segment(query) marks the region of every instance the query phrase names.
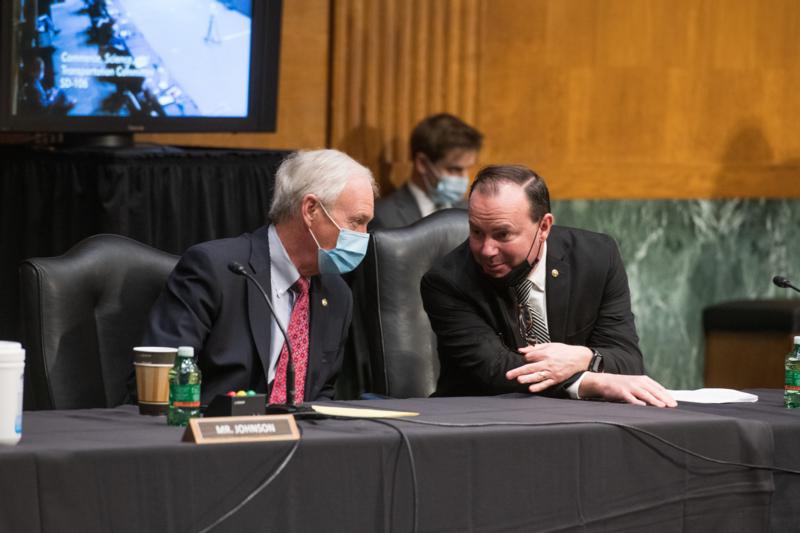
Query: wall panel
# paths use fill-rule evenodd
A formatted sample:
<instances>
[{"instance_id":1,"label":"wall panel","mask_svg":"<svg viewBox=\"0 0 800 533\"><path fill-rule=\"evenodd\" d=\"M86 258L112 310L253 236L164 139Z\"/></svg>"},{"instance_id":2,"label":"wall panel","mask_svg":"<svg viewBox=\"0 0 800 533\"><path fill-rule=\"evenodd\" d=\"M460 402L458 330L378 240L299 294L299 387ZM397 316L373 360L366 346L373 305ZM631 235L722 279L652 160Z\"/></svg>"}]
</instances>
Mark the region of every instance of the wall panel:
<instances>
[{"instance_id":1,"label":"wall panel","mask_svg":"<svg viewBox=\"0 0 800 533\"><path fill-rule=\"evenodd\" d=\"M480 75L478 70L481 12L485 4L480 0L342 0L334 3L333 20L332 89L330 108L330 144L349 153L372 168L386 190L404 181L409 173L407 142L412 126L426 115L444 111L453 113L472 123L477 122Z\"/></svg>"},{"instance_id":2,"label":"wall panel","mask_svg":"<svg viewBox=\"0 0 800 533\"><path fill-rule=\"evenodd\" d=\"M697 198L774 196L800 196L800 137L796 120L800 106L796 36L800 28L800 3L786 0L707 0L494 0L488 4L482 26L478 125L488 137L482 161L521 162L540 170L548 180L555 198Z\"/></svg>"}]
</instances>

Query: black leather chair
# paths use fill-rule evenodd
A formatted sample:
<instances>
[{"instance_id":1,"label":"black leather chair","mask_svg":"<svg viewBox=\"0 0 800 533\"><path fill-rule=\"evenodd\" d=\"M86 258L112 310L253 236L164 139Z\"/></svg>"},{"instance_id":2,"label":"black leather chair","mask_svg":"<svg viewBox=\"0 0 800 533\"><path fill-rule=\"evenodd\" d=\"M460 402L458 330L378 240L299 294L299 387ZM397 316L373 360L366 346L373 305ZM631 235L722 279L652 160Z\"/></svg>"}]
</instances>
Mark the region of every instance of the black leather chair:
<instances>
[{"instance_id":1,"label":"black leather chair","mask_svg":"<svg viewBox=\"0 0 800 533\"><path fill-rule=\"evenodd\" d=\"M363 266L362 278L353 289L358 323L354 325L354 334L364 336L371 373L371 392L396 398L427 397L435 390L439 372L439 365L435 337L422 304L420 289L421 278L435 262L466 239L468 235L468 213L461 209L449 209L437 212L407 227L374 231Z\"/></svg>"},{"instance_id":2,"label":"black leather chair","mask_svg":"<svg viewBox=\"0 0 800 533\"><path fill-rule=\"evenodd\" d=\"M104 234L90 237L78 243L62 256L29 259L21 263L20 274L26 356L26 384L32 391L27 408L46 409L66 409L116 406L126 401L132 368L132 347L139 343L149 310L162 288L178 257L122 236Z\"/></svg>"}]
</instances>

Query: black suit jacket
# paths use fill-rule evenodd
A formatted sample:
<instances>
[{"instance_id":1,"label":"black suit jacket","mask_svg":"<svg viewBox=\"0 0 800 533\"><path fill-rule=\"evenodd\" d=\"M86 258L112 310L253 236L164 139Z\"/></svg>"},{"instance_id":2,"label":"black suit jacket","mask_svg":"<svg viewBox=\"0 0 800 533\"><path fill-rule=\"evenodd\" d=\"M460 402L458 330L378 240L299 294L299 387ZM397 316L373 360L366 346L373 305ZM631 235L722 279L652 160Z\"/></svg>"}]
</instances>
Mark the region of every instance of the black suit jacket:
<instances>
[{"instance_id":1,"label":"black suit jacket","mask_svg":"<svg viewBox=\"0 0 800 533\"><path fill-rule=\"evenodd\" d=\"M195 347L199 365L203 373L202 399L204 403L230 390L251 389L267 393L267 369L269 365L271 327L269 310L260 292L252 283L228 270L228 263L235 260L249 269L270 295L270 264L267 225L254 232L234 238L211 241L191 247L177 264L150 313L147 330L142 341L145 345L168 346L186 345ZM320 275L311 278L309 356L304 397L306 401L323 398L332 398L335 379L341 366L345 339L351 318L352 297L349 289L338 275Z\"/></svg>"},{"instance_id":2,"label":"black suit jacket","mask_svg":"<svg viewBox=\"0 0 800 533\"><path fill-rule=\"evenodd\" d=\"M436 336L441 369L436 396L484 395L527 391L527 386L506 379L504 373L525 363L517 348L526 345L519 330L514 290L497 291L474 261L466 241L439 261L422 279L421 288L423 303ZM546 292L548 324L551 341L591 347L603 354L606 373L642 374L644 369L632 312L627 278L616 243L607 235L555 225L548 239L546 266ZM563 396L576 376L548 390L547 395Z\"/></svg>"},{"instance_id":3,"label":"black suit jacket","mask_svg":"<svg viewBox=\"0 0 800 533\"><path fill-rule=\"evenodd\" d=\"M407 226L419 220L422 216L418 205L407 183L392 193L376 202L375 207L374 217L369 226L369 230L380 229L387 229Z\"/></svg>"},{"instance_id":4,"label":"black suit jacket","mask_svg":"<svg viewBox=\"0 0 800 533\"><path fill-rule=\"evenodd\" d=\"M374 218L370 223L368 227L369 231L377 229L389 229L403 227L407 226L421 219L422 215L416 200L409 187L407 182L404 185L386 197L379 200L375 206ZM466 208L467 204L466 201L460 201L451 206L458 208Z\"/></svg>"}]
</instances>

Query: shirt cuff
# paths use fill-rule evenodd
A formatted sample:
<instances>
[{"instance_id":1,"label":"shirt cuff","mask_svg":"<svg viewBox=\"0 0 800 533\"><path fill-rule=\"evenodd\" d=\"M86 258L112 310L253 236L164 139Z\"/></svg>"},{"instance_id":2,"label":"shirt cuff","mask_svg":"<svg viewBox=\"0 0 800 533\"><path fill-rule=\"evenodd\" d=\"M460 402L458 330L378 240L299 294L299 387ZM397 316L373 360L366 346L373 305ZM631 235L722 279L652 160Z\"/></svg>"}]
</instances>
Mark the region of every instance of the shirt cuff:
<instances>
[{"instance_id":1,"label":"shirt cuff","mask_svg":"<svg viewBox=\"0 0 800 533\"><path fill-rule=\"evenodd\" d=\"M567 388L567 393L571 399L582 399L579 394L580 385L586 374L586 372L582 372L580 376L570 385Z\"/></svg>"}]
</instances>

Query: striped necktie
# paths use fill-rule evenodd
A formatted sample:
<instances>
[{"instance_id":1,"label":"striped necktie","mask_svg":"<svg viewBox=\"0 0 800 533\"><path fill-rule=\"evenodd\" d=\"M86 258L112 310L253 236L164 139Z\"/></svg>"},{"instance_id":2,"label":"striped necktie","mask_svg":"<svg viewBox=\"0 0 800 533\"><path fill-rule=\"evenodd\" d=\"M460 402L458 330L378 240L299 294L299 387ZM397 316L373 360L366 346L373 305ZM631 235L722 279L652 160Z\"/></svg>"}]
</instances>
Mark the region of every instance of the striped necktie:
<instances>
[{"instance_id":1,"label":"striped necktie","mask_svg":"<svg viewBox=\"0 0 800 533\"><path fill-rule=\"evenodd\" d=\"M532 282L526 278L515 286L516 295L519 308L519 315L520 331L527 342L532 345L550 342L550 338L539 306L532 302L530 296L533 286Z\"/></svg>"}]
</instances>

